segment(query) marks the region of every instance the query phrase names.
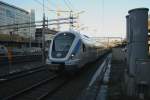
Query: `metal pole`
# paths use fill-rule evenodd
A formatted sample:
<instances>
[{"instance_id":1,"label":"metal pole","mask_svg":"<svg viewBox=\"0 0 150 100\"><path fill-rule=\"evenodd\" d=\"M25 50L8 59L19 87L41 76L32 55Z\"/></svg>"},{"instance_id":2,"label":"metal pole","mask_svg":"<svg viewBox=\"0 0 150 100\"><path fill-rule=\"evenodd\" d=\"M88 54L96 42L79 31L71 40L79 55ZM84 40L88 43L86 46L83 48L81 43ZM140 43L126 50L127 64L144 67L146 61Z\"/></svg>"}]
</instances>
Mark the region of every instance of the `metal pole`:
<instances>
[{"instance_id":1,"label":"metal pole","mask_svg":"<svg viewBox=\"0 0 150 100\"><path fill-rule=\"evenodd\" d=\"M30 25L31 27L31 13L30 16L28 17L30 17L29 30L30 38L30 42L29 47L31 48L32 35Z\"/></svg>"},{"instance_id":2,"label":"metal pole","mask_svg":"<svg viewBox=\"0 0 150 100\"><path fill-rule=\"evenodd\" d=\"M109 48L109 36L108 38L108 42L107 40L108 44L107 42L107 48Z\"/></svg>"},{"instance_id":3,"label":"metal pole","mask_svg":"<svg viewBox=\"0 0 150 100\"><path fill-rule=\"evenodd\" d=\"M70 30L72 30L73 26L73 14L72 13L73 11L71 9L70 14Z\"/></svg>"},{"instance_id":4,"label":"metal pole","mask_svg":"<svg viewBox=\"0 0 150 100\"><path fill-rule=\"evenodd\" d=\"M43 1L43 23L42 36L42 63L45 64L45 13L44 4L44 0Z\"/></svg>"},{"instance_id":5,"label":"metal pole","mask_svg":"<svg viewBox=\"0 0 150 100\"><path fill-rule=\"evenodd\" d=\"M43 23L42 36L42 61L45 65L45 14L43 17Z\"/></svg>"}]
</instances>

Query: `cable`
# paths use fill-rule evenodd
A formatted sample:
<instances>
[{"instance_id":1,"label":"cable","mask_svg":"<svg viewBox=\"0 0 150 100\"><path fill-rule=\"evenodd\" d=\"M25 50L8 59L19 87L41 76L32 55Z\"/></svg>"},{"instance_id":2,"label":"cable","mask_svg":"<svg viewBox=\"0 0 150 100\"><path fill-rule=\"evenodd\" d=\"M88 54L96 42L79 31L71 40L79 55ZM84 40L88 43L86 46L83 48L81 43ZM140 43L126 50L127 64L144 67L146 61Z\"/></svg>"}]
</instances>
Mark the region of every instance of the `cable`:
<instances>
[{"instance_id":1,"label":"cable","mask_svg":"<svg viewBox=\"0 0 150 100\"><path fill-rule=\"evenodd\" d=\"M71 5L72 9L74 9L74 7L70 0L67 0L70 5Z\"/></svg>"},{"instance_id":2,"label":"cable","mask_svg":"<svg viewBox=\"0 0 150 100\"><path fill-rule=\"evenodd\" d=\"M22 25L26 25L31 24L42 23L44 21L33 21L33 22L19 23L12 24L4 25L0 26L0 28L4 27L8 27ZM65 21L70 19L68 16L67 18L63 18L55 19L48 20L48 22L52 22L61 21ZM76 17L72 18L75 19L76 19Z\"/></svg>"},{"instance_id":3,"label":"cable","mask_svg":"<svg viewBox=\"0 0 150 100\"><path fill-rule=\"evenodd\" d=\"M71 12L72 10L70 6L67 2L66 0L63 0L65 4L68 8Z\"/></svg>"},{"instance_id":4,"label":"cable","mask_svg":"<svg viewBox=\"0 0 150 100\"><path fill-rule=\"evenodd\" d=\"M49 12L50 11L57 13L58 12L66 12L67 13L71 11L64 10L57 11L59 10L53 10L46 6L45 6ZM38 0L33 0L42 6L43 8L43 4Z\"/></svg>"},{"instance_id":5,"label":"cable","mask_svg":"<svg viewBox=\"0 0 150 100\"><path fill-rule=\"evenodd\" d=\"M25 28L32 27L41 26L43 25L36 25L35 23L43 24L42 23L42 21L37 21L32 24L30 23L24 23L12 24L0 26L0 30L11 29ZM46 20L49 22L54 22L47 25L56 25L53 23L57 23L55 22L60 21L60 24L64 22L67 23L65 22L69 23L69 19L71 18L58 18L60 19L56 19ZM75 17L74 19L76 19ZM59 24L58 22L57 24ZM75 21L75 23L76 23L76 22Z\"/></svg>"},{"instance_id":6,"label":"cable","mask_svg":"<svg viewBox=\"0 0 150 100\"><path fill-rule=\"evenodd\" d=\"M42 9L43 7L43 3L42 3L38 0L33 0L40 5L41 5ZM49 10L50 10L50 8L44 5L44 7L48 8L46 9Z\"/></svg>"},{"instance_id":7,"label":"cable","mask_svg":"<svg viewBox=\"0 0 150 100\"><path fill-rule=\"evenodd\" d=\"M12 27L8 28L10 27L3 28L1 29L0 27L0 30L4 30L17 29L17 30L22 28L35 27L44 26L42 25L32 25L28 26L22 26L16 27L18 26ZM65 24L70 24L70 21L62 21L64 22L59 22L58 24L58 22L47 24L50 25L56 25L60 24L58 25ZM76 23L76 21L73 21L73 23Z\"/></svg>"},{"instance_id":8,"label":"cable","mask_svg":"<svg viewBox=\"0 0 150 100\"><path fill-rule=\"evenodd\" d=\"M59 12L67 13L71 11L63 10L58 10L60 11L56 10L49 10L47 11Z\"/></svg>"},{"instance_id":9,"label":"cable","mask_svg":"<svg viewBox=\"0 0 150 100\"><path fill-rule=\"evenodd\" d=\"M51 6L56 7L58 5L54 4L51 0L51 2L48 0L47 1Z\"/></svg>"},{"instance_id":10,"label":"cable","mask_svg":"<svg viewBox=\"0 0 150 100\"><path fill-rule=\"evenodd\" d=\"M41 5L42 8L43 6L43 5L40 1L36 0L33 0L36 2Z\"/></svg>"},{"instance_id":11,"label":"cable","mask_svg":"<svg viewBox=\"0 0 150 100\"><path fill-rule=\"evenodd\" d=\"M69 9L70 10L61 10L57 11L59 10L50 9L49 7L45 6L49 12L50 11L57 13L58 12L69 13L71 13L69 12L73 10L71 9L66 1L67 0L64 0L64 1L66 5ZM43 4L38 0L33 0L36 2L41 5L42 8L43 6ZM48 1L49 0L47 0L47 1Z\"/></svg>"}]
</instances>

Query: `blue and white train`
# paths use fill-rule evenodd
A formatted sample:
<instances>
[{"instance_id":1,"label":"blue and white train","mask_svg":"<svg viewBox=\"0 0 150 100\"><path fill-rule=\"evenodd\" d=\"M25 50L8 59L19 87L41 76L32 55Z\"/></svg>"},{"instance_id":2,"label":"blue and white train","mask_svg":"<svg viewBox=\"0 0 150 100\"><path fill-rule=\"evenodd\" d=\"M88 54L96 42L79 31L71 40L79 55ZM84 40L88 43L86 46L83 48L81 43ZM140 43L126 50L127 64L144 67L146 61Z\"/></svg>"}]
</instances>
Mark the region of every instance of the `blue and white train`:
<instances>
[{"instance_id":1,"label":"blue and white train","mask_svg":"<svg viewBox=\"0 0 150 100\"><path fill-rule=\"evenodd\" d=\"M55 37L52 39L49 50L48 57L46 61L46 64L49 65L50 69L54 70L58 70L63 69L67 71L71 71L79 69L85 65L86 64L95 60L101 55L102 55L108 51L108 49L103 44L99 43L98 42L93 40L87 36L74 31L64 31L66 32L61 32L57 33Z\"/></svg>"}]
</instances>

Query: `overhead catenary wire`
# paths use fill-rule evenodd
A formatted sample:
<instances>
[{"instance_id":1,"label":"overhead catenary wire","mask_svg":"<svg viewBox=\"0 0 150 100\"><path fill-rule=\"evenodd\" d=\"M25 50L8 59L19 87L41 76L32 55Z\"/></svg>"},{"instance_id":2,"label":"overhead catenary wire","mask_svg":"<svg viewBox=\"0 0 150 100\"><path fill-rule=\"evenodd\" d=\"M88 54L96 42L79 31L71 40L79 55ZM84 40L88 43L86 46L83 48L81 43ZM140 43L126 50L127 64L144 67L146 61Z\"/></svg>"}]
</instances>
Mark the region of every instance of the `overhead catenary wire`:
<instances>
[{"instance_id":1,"label":"overhead catenary wire","mask_svg":"<svg viewBox=\"0 0 150 100\"><path fill-rule=\"evenodd\" d=\"M40 25L30 25L30 24L27 26L16 26L8 27L0 28L0 30L7 30L11 29L9 30L14 29L18 29L25 28L34 27L38 27L42 26L40 27L44 26L42 24ZM58 25L65 24L70 24L70 21L62 21L64 22L59 22L58 24L57 22L46 24L49 25L56 25L60 24ZM76 23L76 21L72 22L75 23Z\"/></svg>"},{"instance_id":2,"label":"overhead catenary wire","mask_svg":"<svg viewBox=\"0 0 150 100\"><path fill-rule=\"evenodd\" d=\"M21 26L23 27L18 27L8 28L0 29L1 30L16 29L18 29L31 27L39 27L44 25L32 25L30 26L23 26L25 27ZM66 24L70 24L70 22L59 22L61 23L56 23L46 24L49 25L57 25L60 24L58 25ZM75 23L76 23L76 21L72 22Z\"/></svg>"},{"instance_id":3,"label":"overhead catenary wire","mask_svg":"<svg viewBox=\"0 0 150 100\"><path fill-rule=\"evenodd\" d=\"M70 0L67 0L68 2L71 6L73 10L75 9L74 6Z\"/></svg>"},{"instance_id":4,"label":"overhead catenary wire","mask_svg":"<svg viewBox=\"0 0 150 100\"><path fill-rule=\"evenodd\" d=\"M40 5L41 5L42 8L43 6L43 4L38 0L33 0Z\"/></svg>"},{"instance_id":5,"label":"overhead catenary wire","mask_svg":"<svg viewBox=\"0 0 150 100\"><path fill-rule=\"evenodd\" d=\"M31 22L21 23L11 24L5 25L1 25L0 28L5 27L13 26L22 25L31 24L42 23L44 21L35 21ZM56 19L46 20L49 22L54 22L59 20L60 21L69 20L71 18L67 17L69 18L62 18ZM76 17L73 17L73 19L76 19Z\"/></svg>"},{"instance_id":6,"label":"overhead catenary wire","mask_svg":"<svg viewBox=\"0 0 150 100\"><path fill-rule=\"evenodd\" d=\"M45 6L49 12L50 11L51 11L55 13L60 12L62 12L67 13L71 11L69 10L58 10L60 11L53 9L48 8L50 7ZM36 2L40 5L41 5L42 8L43 6L43 4L38 0L33 0Z\"/></svg>"},{"instance_id":7,"label":"overhead catenary wire","mask_svg":"<svg viewBox=\"0 0 150 100\"><path fill-rule=\"evenodd\" d=\"M70 11L72 11L72 9L66 0L63 0L65 4Z\"/></svg>"},{"instance_id":8,"label":"overhead catenary wire","mask_svg":"<svg viewBox=\"0 0 150 100\"><path fill-rule=\"evenodd\" d=\"M42 3L38 0L33 0L37 3L43 8L43 3ZM48 7L44 5L44 8L48 9L47 10L47 11L51 11L52 10ZM55 11L54 13L56 13Z\"/></svg>"},{"instance_id":9,"label":"overhead catenary wire","mask_svg":"<svg viewBox=\"0 0 150 100\"><path fill-rule=\"evenodd\" d=\"M63 0L65 4L69 10L70 11L62 10L53 10L48 7L44 5L44 7L43 6L44 3L42 3L38 0L33 0L40 4L44 9L45 6L49 12L50 11L56 12L57 16L59 12L68 13L69 13L70 19L70 30L73 26L73 17L72 19L73 15L73 9L72 11L73 6L71 2L72 1L67 0ZM49 2L48 0L46 1ZM71 7L72 7L72 8L71 9Z\"/></svg>"},{"instance_id":10,"label":"overhead catenary wire","mask_svg":"<svg viewBox=\"0 0 150 100\"><path fill-rule=\"evenodd\" d=\"M49 7L45 6L49 12L50 11L57 13L58 12L67 13L74 12L72 8L71 10L71 7L69 5L70 3L72 6L71 2L68 4L66 0L64 0L64 1L66 5L69 9L70 10L60 10L50 9ZM42 6L44 5L38 0L33 0L35 1L41 5ZM47 1L48 1L49 0L47 0ZM69 2L69 1L68 0L68 2Z\"/></svg>"},{"instance_id":11,"label":"overhead catenary wire","mask_svg":"<svg viewBox=\"0 0 150 100\"><path fill-rule=\"evenodd\" d=\"M53 2L49 0L47 0L48 4L50 4L50 6L56 7L57 5Z\"/></svg>"}]
</instances>

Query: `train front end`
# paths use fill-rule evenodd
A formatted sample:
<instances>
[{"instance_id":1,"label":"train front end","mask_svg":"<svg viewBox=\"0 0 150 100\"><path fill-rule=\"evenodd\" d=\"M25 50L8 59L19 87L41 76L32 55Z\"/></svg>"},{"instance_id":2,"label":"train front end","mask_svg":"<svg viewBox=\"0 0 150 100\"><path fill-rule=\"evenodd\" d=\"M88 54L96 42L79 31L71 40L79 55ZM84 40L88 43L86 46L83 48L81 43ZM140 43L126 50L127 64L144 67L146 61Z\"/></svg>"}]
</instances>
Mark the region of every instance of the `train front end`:
<instances>
[{"instance_id":1,"label":"train front end","mask_svg":"<svg viewBox=\"0 0 150 100\"><path fill-rule=\"evenodd\" d=\"M61 32L63 33L58 33L53 39L50 46L48 58L46 61L47 65L49 65L49 68L53 70L72 70L76 67L74 66L78 66L79 60L80 59L74 59L75 54L74 49L78 49L76 48L75 47L77 38L76 34L69 32Z\"/></svg>"}]
</instances>

